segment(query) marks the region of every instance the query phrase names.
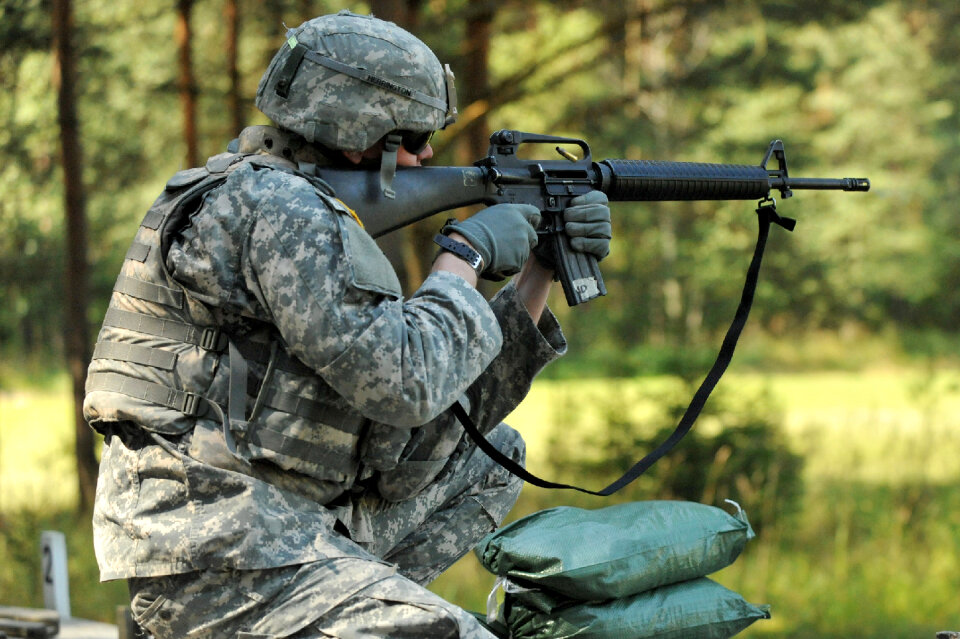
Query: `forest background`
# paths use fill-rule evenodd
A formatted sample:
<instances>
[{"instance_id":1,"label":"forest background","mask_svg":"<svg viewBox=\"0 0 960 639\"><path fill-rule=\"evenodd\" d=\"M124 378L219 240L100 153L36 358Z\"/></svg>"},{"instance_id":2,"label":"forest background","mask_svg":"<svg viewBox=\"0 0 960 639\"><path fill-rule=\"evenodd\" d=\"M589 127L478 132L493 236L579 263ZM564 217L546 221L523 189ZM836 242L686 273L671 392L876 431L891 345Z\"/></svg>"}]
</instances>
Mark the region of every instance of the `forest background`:
<instances>
[{"instance_id":1,"label":"forest background","mask_svg":"<svg viewBox=\"0 0 960 639\"><path fill-rule=\"evenodd\" d=\"M774 228L749 325L731 370L692 436L619 499L681 498L719 504L728 496L745 505L761 535L740 561L717 577L750 599L773 603L774 618L747 631L776 637L918 637L960 623L960 473L958 466L960 251L956 205L960 140L960 5L945 0L790 3L781 1L651 0L540 1L390 0L350 3L313 0L180 0L170 3L45 0L0 0L0 294L0 596L0 604L41 605L36 546L40 529L56 527L69 533L75 613L106 620L123 597L122 584L97 585L88 525L99 441L76 418L74 398L82 394L83 374L117 271L140 219L169 176L222 150L244 125L268 123L252 106L258 80L289 26L345 7L391 19L424 39L457 72L461 120L434 138L435 164L469 164L485 155L490 131L507 128L584 138L597 158L622 158L759 164L770 140L783 138L792 176L870 177L869 194L799 192L779 210L800 220L794 234ZM756 228L751 202L616 203L612 254L602 265L610 295L574 309L552 300L570 341L569 355L546 371L512 421L528 435L531 468L549 476L598 486L651 447L676 418L708 367L736 307ZM428 266L436 217L382 241L408 291L414 289ZM464 606L478 608L492 582L468 556L433 588ZM598 508L609 502L527 488L513 517L560 503Z\"/></svg>"}]
</instances>

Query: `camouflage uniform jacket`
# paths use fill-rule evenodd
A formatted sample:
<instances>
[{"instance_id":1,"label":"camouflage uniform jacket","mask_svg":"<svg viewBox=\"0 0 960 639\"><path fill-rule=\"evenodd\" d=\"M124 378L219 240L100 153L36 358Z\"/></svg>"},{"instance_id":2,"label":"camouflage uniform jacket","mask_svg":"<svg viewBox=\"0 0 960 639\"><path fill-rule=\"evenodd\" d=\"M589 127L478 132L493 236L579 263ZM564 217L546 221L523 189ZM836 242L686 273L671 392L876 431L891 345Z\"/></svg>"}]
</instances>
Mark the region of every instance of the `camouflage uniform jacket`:
<instances>
[{"instance_id":1,"label":"camouflage uniform jacket","mask_svg":"<svg viewBox=\"0 0 960 639\"><path fill-rule=\"evenodd\" d=\"M446 408L459 398L484 432L492 429L521 401L539 369L566 350L563 335L549 310L535 327L511 284L488 302L464 280L447 272L432 273L412 296L404 300L390 265L346 209L296 172L240 163L222 185L206 194L200 207L170 242L164 261L170 274L194 300L199 300L240 345L269 328L289 353L316 374L319 387L330 390L363 420L364 439L357 443L355 473L335 481L321 481L270 462L230 452L220 421L209 415L199 416L184 434L151 434L129 422L116 422L106 436L94 513L95 546L103 580L174 574L203 569L259 569L351 555L355 547L331 532L336 519L350 519L348 496L373 490L386 500L405 500L427 487L455 451L464 433ZM319 423L311 435L318 443L340 436ZM251 375L262 382L265 367L251 362ZM349 529L375 536L353 520Z\"/></svg>"}]
</instances>

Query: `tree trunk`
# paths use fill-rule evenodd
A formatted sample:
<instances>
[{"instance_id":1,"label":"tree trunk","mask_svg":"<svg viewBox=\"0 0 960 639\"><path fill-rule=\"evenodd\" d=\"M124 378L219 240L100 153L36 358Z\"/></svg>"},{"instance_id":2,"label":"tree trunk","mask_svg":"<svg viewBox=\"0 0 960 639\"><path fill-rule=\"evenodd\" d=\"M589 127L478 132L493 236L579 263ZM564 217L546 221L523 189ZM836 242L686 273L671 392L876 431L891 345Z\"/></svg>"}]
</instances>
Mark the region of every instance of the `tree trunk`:
<instances>
[{"instance_id":1,"label":"tree trunk","mask_svg":"<svg viewBox=\"0 0 960 639\"><path fill-rule=\"evenodd\" d=\"M660 90L670 72L670 54L662 34L675 25L663 23L663 4L657 0L630 0L622 5L624 24L623 37L622 82L623 90L631 99L626 104L626 111L632 119L647 119L652 125L652 135L657 149L669 150L674 127L669 94ZM666 214L658 204L650 208L659 214L658 222L660 257L662 278L659 306L650 309L650 329L648 337L651 341L682 341L687 328L697 328L699 321L695 312L688 314L687 306L689 295L679 270L682 260L680 248L686 228L677 221L675 213ZM630 158L637 151L629 145L624 150Z\"/></svg>"},{"instance_id":2,"label":"tree trunk","mask_svg":"<svg viewBox=\"0 0 960 639\"><path fill-rule=\"evenodd\" d=\"M197 89L192 69L191 41L192 35L190 15L194 0L177 0L177 17L175 34L178 50L179 76L178 84L183 118L183 132L187 151L185 160L188 167L196 167L199 163L199 157L196 118L196 99Z\"/></svg>"},{"instance_id":3,"label":"tree trunk","mask_svg":"<svg viewBox=\"0 0 960 639\"><path fill-rule=\"evenodd\" d=\"M98 466L94 451L94 435L83 419L82 410L87 365L90 359L90 350L86 317L88 272L85 206L85 197L82 179L83 162L75 100L75 56L72 45L73 15L71 0L53 0L54 82L57 91L58 121L60 132L65 201L66 231L66 252L64 336L68 369L71 377L74 407L75 448L80 509L88 512L92 507L95 491Z\"/></svg>"},{"instance_id":4,"label":"tree trunk","mask_svg":"<svg viewBox=\"0 0 960 639\"><path fill-rule=\"evenodd\" d=\"M462 74L463 94L466 98L466 104L488 99L490 90L489 58L492 24L495 11L494 5L488 1L478 4L468 17L466 25L466 48L464 52L465 68ZM489 145L488 119L484 111L465 129L466 141L465 147L460 147L464 157L458 158L462 164L468 165L485 154Z\"/></svg>"},{"instance_id":5,"label":"tree trunk","mask_svg":"<svg viewBox=\"0 0 960 639\"><path fill-rule=\"evenodd\" d=\"M240 80L237 61L238 55L238 42L240 23L238 0L226 0L224 8L224 16L227 28L226 39L227 68L229 84L228 93L228 107L231 118L231 133L237 136L244 126L244 106L242 102Z\"/></svg>"},{"instance_id":6,"label":"tree trunk","mask_svg":"<svg viewBox=\"0 0 960 639\"><path fill-rule=\"evenodd\" d=\"M406 21L406 0L371 0L370 5L371 13L380 19L396 23L402 28Z\"/></svg>"},{"instance_id":7,"label":"tree trunk","mask_svg":"<svg viewBox=\"0 0 960 639\"><path fill-rule=\"evenodd\" d=\"M417 28L419 23L421 0L370 0L371 13L380 19L392 22L416 35Z\"/></svg>"}]
</instances>

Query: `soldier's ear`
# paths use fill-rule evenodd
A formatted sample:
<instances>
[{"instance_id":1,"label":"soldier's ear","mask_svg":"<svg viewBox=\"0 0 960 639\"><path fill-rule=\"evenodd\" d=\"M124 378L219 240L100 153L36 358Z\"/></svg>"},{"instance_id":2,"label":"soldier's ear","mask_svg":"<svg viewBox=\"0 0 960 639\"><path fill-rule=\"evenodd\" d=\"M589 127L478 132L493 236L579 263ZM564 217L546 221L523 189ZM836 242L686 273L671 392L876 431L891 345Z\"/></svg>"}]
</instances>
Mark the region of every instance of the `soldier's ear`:
<instances>
[{"instance_id":1,"label":"soldier's ear","mask_svg":"<svg viewBox=\"0 0 960 639\"><path fill-rule=\"evenodd\" d=\"M363 152L355 151L342 151L343 155L353 164L359 164L363 158L364 155Z\"/></svg>"}]
</instances>

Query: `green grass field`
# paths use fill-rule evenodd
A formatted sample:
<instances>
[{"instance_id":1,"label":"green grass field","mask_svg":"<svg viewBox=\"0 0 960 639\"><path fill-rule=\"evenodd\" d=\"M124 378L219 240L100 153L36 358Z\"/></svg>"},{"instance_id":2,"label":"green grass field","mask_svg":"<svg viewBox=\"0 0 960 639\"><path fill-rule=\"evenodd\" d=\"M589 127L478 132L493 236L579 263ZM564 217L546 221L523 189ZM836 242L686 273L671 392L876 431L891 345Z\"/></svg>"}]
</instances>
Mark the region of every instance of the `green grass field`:
<instances>
[{"instance_id":1,"label":"green grass field","mask_svg":"<svg viewBox=\"0 0 960 639\"><path fill-rule=\"evenodd\" d=\"M790 446L805 457L804 492L799 514L766 527L734 565L716 577L752 602L772 604L773 619L755 624L743 635L812 639L858 637L896 638L933 637L937 630L960 628L960 370L899 368L838 373L830 372L779 375L731 374L720 383L722 393L767 394L779 410ZM107 620L123 597L121 584L97 585L88 523L72 515L74 485L69 399L65 381L59 380L48 390L19 389L0 393L0 566L0 604L39 605L39 583L34 566L39 530L55 526L69 533L74 610L76 615ZM652 394L674 383L661 377L633 380L541 381L508 421L523 432L528 441L528 466L550 478L577 481L551 465L547 452L552 423L576 405L576 432L566 434L568 446L581 446L598 420L597 407L638 384ZM494 580L469 555L432 586L435 591L467 608L480 609ZM527 487L511 518L572 500L568 494ZM707 431L720 427L707 418L696 427ZM595 499L576 503L600 508L607 502Z\"/></svg>"}]
</instances>

